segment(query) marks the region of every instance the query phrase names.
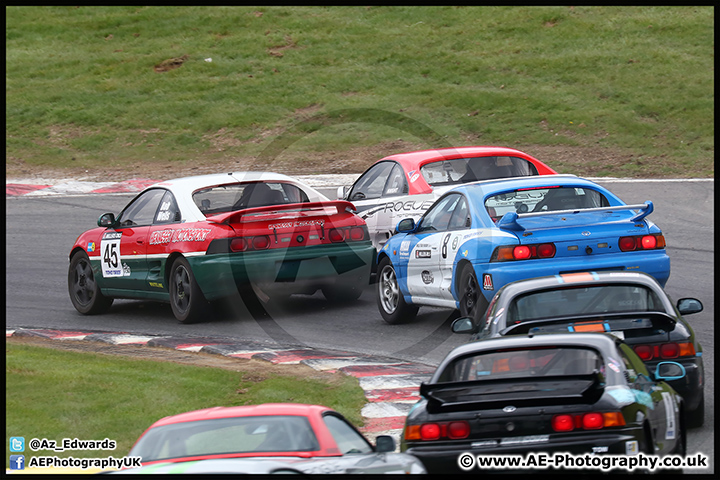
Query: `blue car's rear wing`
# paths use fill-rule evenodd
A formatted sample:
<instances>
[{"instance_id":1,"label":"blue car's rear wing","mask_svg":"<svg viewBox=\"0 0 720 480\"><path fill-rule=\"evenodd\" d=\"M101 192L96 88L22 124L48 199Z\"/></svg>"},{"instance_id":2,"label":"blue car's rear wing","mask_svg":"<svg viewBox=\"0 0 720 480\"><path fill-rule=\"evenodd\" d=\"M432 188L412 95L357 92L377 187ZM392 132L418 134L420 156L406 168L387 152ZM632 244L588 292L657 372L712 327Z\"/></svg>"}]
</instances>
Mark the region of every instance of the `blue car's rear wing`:
<instances>
[{"instance_id":1,"label":"blue car's rear wing","mask_svg":"<svg viewBox=\"0 0 720 480\"><path fill-rule=\"evenodd\" d=\"M637 214L630 219L633 223L643 219L653 212L654 208L652 201L647 201L643 204L627 205L581 209L574 209L524 213L519 214L514 212L507 212L496 224L498 228L515 231L522 231L526 229L518 223L518 219L552 215L569 215L581 213L603 212L607 212L627 210L640 210Z\"/></svg>"}]
</instances>

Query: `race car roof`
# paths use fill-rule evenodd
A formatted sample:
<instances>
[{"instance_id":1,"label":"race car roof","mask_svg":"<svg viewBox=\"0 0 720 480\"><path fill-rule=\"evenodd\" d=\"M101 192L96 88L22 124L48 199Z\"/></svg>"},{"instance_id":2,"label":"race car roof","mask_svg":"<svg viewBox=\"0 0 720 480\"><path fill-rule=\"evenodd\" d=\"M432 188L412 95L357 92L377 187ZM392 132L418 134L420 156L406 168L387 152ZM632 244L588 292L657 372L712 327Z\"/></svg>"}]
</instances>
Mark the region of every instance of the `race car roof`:
<instances>
[{"instance_id":1,"label":"race car roof","mask_svg":"<svg viewBox=\"0 0 720 480\"><path fill-rule=\"evenodd\" d=\"M450 148L425 150L394 154L387 156L379 161L391 159L399 162L406 166L415 168L423 164L433 161L439 161L444 159L463 158L486 156L513 156L523 158L548 170L546 173L553 173L555 172L537 159L521 151L512 148L495 146L468 146L464 147L456 147Z\"/></svg>"},{"instance_id":2,"label":"race car roof","mask_svg":"<svg viewBox=\"0 0 720 480\"><path fill-rule=\"evenodd\" d=\"M291 403L268 403L266 404L245 406L227 407L215 407L187 412L162 418L153 424L151 428L171 424L197 421L224 418L253 416L282 415L294 415L305 416L312 415L315 411L320 413L331 410L326 407L318 405L299 404Z\"/></svg>"}]
</instances>

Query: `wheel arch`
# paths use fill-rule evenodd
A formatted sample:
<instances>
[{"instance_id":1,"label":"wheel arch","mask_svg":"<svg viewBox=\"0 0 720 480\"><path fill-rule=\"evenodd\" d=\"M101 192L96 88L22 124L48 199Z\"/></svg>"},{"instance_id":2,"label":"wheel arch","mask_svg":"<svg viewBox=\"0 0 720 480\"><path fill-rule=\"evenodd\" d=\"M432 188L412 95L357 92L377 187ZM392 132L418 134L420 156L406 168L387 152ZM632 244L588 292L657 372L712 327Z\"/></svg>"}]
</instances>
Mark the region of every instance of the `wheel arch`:
<instances>
[{"instance_id":1,"label":"wheel arch","mask_svg":"<svg viewBox=\"0 0 720 480\"><path fill-rule=\"evenodd\" d=\"M170 254L167 258L165 262L164 271L164 279L165 285L167 285L169 290L169 284L171 269L176 259L181 257L186 258L179 252L175 251Z\"/></svg>"},{"instance_id":2,"label":"wheel arch","mask_svg":"<svg viewBox=\"0 0 720 480\"><path fill-rule=\"evenodd\" d=\"M463 258L456 264L455 269L453 273L453 291L455 295L456 300L460 299L459 285L461 273L466 266L468 266L474 269L472 263L468 260ZM477 272L475 272L476 276L477 278Z\"/></svg>"},{"instance_id":3,"label":"wheel arch","mask_svg":"<svg viewBox=\"0 0 720 480\"><path fill-rule=\"evenodd\" d=\"M78 246L75 246L71 251L68 257L68 260L71 261L74 256L80 251L85 252L85 251L82 247Z\"/></svg>"}]
</instances>

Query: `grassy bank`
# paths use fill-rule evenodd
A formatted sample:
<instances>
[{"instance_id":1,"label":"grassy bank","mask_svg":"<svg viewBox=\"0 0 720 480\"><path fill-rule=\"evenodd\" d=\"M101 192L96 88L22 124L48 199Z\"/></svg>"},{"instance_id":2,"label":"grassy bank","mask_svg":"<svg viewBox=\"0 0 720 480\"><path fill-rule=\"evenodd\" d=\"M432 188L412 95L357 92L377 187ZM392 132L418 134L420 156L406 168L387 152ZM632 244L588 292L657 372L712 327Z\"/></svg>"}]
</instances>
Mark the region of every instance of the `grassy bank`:
<instances>
[{"instance_id":1,"label":"grassy bank","mask_svg":"<svg viewBox=\"0 0 720 480\"><path fill-rule=\"evenodd\" d=\"M6 341L6 442L13 436L24 436L27 444L33 438L61 441L65 438L88 440L116 440L117 448L113 451L69 451L63 452L26 450L25 455L40 455L84 457L124 456L144 430L157 420L165 416L213 406L249 405L270 402L289 402L320 404L336 409L357 425L363 425L360 410L365 403L365 397L355 378L338 375L316 373L302 377L275 373L281 368L268 365L265 371L242 369L242 363L238 360L238 371L129 358L92 353L70 352ZM5 461L8 469L9 455Z\"/></svg>"},{"instance_id":2,"label":"grassy bank","mask_svg":"<svg viewBox=\"0 0 720 480\"><path fill-rule=\"evenodd\" d=\"M308 173L359 172L383 154L442 145L508 145L546 154L540 158L563 173L639 176L709 177L714 175L714 7L49 7L6 7L6 172L14 174L49 169L113 169L235 163L254 159L289 127L303 134L283 153L284 170ZM415 122L433 134L410 127Z\"/></svg>"}]
</instances>

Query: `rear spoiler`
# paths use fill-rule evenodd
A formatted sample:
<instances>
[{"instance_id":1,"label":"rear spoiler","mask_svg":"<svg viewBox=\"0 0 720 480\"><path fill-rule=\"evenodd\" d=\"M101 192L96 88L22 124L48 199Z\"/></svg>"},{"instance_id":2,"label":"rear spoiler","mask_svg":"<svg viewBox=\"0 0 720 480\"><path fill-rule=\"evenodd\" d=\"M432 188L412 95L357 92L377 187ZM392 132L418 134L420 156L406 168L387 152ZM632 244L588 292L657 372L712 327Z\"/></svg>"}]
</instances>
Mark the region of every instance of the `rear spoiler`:
<instances>
[{"instance_id":1,"label":"rear spoiler","mask_svg":"<svg viewBox=\"0 0 720 480\"><path fill-rule=\"evenodd\" d=\"M605 386L605 376L597 370L592 373L580 375L560 375L541 377L528 377L478 380L436 384L421 383L419 390L420 395L428 400L428 410L433 411L462 411L476 409L502 408L510 404L517 407L532 406L593 403L601 396ZM528 383L549 387L539 388L534 391L523 390L499 392L497 387L504 385L516 386ZM450 401L446 398L452 397L453 391L462 391L467 400ZM550 389L550 387L565 382L566 389Z\"/></svg>"},{"instance_id":2,"label":"rear spoiler","mask_svg":"<svg viewBox=\"0 0 720 480\"><path fill-rule=\"evenodd\" d=\"M508 212L497 222L497 227L508 230L517 231L522 231L526 229L518 223L518 219L552 215L569 215L581 213L603 212L607 212L629 210L640 210L637 214L631 218L631 222L637 222L643 219L655 210L652 201L647 201L643 204L626 205L607 207L601 207L582 209L559 210L539 212L523 213Z\"/></svg>"},{"instance_id":3,"label":"rear spoiler","mask_svg":"<svg viewBox=\"0 0 720 480\"><path fill-rule=\"evenodd\" d=\"M602 331L606 332L617 331L622 331L646 328L660 329L669 331L674 329L676 320L664 312L656 312L641 311L637 312L627 312L580 315L557 317L527 321L509 326L499 332L502 335L532 333L533 328L551 325L556 325L560 329L566 326L568 332L574 332L578 323L599 324L603 327Z\"/></svg>"},{"instance_id":4,"label":"rear spoiler","mask_svg":"<svg viewBox=\"0 0 720 480\"><path fill-rule=\"evenodd\" d=\"M350 202L342 200L335 201L315 202L276 205L257 207L218 214L207 217L207 221L218 224L223 224L258 221L266 221L270 215L276 214L281 218L288 213L294 212L303 214L303 216L318 215L323 215L326 208L335 208L339 214L345 212L352 213L356 212L354 205Z\"/></svg>"}]
</instances>

